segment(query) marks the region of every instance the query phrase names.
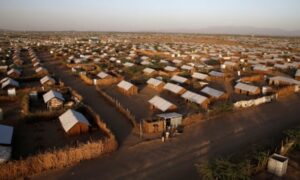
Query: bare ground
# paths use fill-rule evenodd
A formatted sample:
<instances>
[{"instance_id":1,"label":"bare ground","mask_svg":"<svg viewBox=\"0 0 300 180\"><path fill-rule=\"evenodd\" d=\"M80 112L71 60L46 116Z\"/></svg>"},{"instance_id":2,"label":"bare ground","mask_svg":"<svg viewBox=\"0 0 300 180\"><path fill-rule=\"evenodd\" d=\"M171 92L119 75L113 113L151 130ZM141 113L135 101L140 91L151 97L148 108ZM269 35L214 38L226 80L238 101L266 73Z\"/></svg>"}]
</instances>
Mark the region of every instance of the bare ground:
<instances>
[{"instance_id":1,"label":"bare ground","mask_svg":"<svg viewBox=\"0 0 300 180\"><path fill-rule=\"evenodd\" d=\"M199 179L195 169L194 164L209 158L232 153L248 148L253 144L268 142L278 139L281 135L282 131L296 126L300 124L299 113L300 98L298 95L281 101L263 105L227 114L216 118L201 122L187 129L182 136L173 139L165 143L158 141L143 143L133 146L123 146L119 151L107 156L83 162L76 166L61 170L50 172L35 177L32 179L82 179L80 178L89 179Z\"/></svg>"}]
</instances>

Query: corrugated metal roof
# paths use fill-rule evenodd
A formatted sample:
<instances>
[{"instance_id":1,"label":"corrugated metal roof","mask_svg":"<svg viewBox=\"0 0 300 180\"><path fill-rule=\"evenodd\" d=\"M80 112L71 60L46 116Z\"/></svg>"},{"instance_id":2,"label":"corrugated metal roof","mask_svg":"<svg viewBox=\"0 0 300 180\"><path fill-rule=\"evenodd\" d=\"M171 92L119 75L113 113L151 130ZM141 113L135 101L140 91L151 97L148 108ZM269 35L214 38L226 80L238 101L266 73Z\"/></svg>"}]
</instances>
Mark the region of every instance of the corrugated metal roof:
<instances>
[{"instance_id":1,"label":"corrugated metal roof","mask_svg":"<svg viewBox=\"0 0 300 180\"><path fill-rule=\"evenodd\" d=\"M52 99L55 98L57 98L63 101L64 101L63 95L59 92L52 90L49 91L43 95L44 102L46 103Z\"/></svg>"},{"instance_id":2,"label":"corrugated metal roof","mask_svg":"<svg viewBox=\"0 0 300 180\"><path fill-rule=\"evenodd\" d=\"M186 83L184 82L188 81L188 79L184 77L176 75L172 76L171 80L179 83Z\"/></svg>"},{"instance_id":3,"label":"corrugated metal roof","mask_svg":"<svg viewBox=\"0 0 300 180\"><path fill-rule=\"evenodd\" d=\"M7 75L9 75L13 73L21 74L21 72L19 70L15 69L10 69L7 73Z\"/></svg>"},{"instance_id":4,"label":"corrugated metal roof","mask_svg":"<svg viewBox=\"0 0 300 180\"><path fill-rule=\"evenodd\" d=\"M67 132L72 128L72 127L78 123L82 123L87 125L89 126L90 124L83 114L81 114L81 113L71 109L69 109L63 114L59 117L60 122L62 126L66 133Z\"/></svg>"},{"instance_id":5,"label":"corrugated metal roof","mask_svg":"<svg viewBox=\"0 0 300 180\"><path fill-rule=\"evenodd\" d=\"M206 74L196 72L194 73L193 73L192 77L196 79L204 80L208 78L208 75Z\"/></svg>"},{"instance_id":6,"label":"corrugated metal roof","mask_svg":"<svg viewBox=\"0 0 300 180\"><path fill-rule=\"evenodd\" d=\"M144 69L143 70L144 73L150 73L148 74L155 72L155 70L151 68L148 68L148 67Z\"/></svg>"},{"instance_id":7,"label":"corrugated metal roof","mask_svg":"<svg viewBox=\"0 0 300 180\"><path fill-rule=\"evenodd\" d=\"M12 140L13 132L14 128L11 126L4 125L0 124L0 144L9 145L11 144Z\"/></svg>"},{"instance_id":8,"label":"corrugated metal roof","mask_svg":"<svg viewBox=\"0 0 300 180\"><path fill-rule=\"evenodd\" d=\"M19 83L16 81L10 78L9 78L4 82L2 84L2 89L10 85L15 87L19 87Z\"/></svg>"},{"instance_id":9,"label":"corrugated metal roof","mask_svg":"<svg viewBox=\"0 0 300 180\"><path fill-rule=\"evenodd\" d=\"M176 59L172 61L173 63L178 64L182 63L182 60L180 60Z\"/></svg>"},{"instance_id":10,"label":"corrugated metal roof","mask_svg":"<svg viewBox=\"0 0 300 180\"><path fill-rule=\"evenodd\" d=\"M124 80L123 79L120 83L119 82L117 86L125 90L129 90L132 86L135 86L129 82L128 82Z\"/></svg>"},{"instance_id":11,"label":"corrugated metal roof","mask_svg":"<svg viewBox=\"0 0 300 180\"><path fill-rule=\"evenodd\" d=\"M126 62L125 64L124 62L124 66L129 67L131 67L135 65L136 64L134 64L130 62Z\"/></svg>"},{"instance_id":12,"label":"corrugated metal roof","mask_svg":"<svg viewBox=\"0 0 300 180\"><path fill-rule=\"evenodd\" d=\"M256 66L255 64L253 70L262 71L268 71L273 69L270 67L264 66L266 65L257 64Z\"/></svg>"},{"instance_id":13,"label":"corrugated metal roof","mask_svg":"<svg viewBox=\"0 0 300 180\"><path fill-rule=\"evenodd\" d=\"M176 71L178 69L175 67L171 66L167 66L163 69L170 72Z\"/></svg>"},{"instance_id":14,"label":"corrugated metal roof","mask_svg":"<svg viewBox=\"0 0 300 180\"><path fill-rule=\"evenodd\" d=\"M108 74L102 71L103 72L98 73L97 76L102 79L107 78L105 77L110 76Z\"/></svg>"},{"instance_id":15,"label":"corrugated metal roof","mask_svg":"<svg viewBox=\"0 0 300 180\"><path fill-rule=\"evenodd\" d=\"M178 85L172 83L168 83L162 88L168 90L176 94L177 94L183 90L184 90L184 88Z\"/></svg>"},{"instance_id":16,"label":"corrugated metal roof","mask_svg":"<svg viewBox=\"0 0 300 180\"><path fill-rule=\"evenodd\" d=\"M180 96L185 99L195 103L200 104L200 105L208 99L207 97L200 95L190 91L186 91L185 93Z\"/></svg>"},{"instance_id":17,"label":"corrugated metal roof","mask_svg":"<svg viewBox=\"0 0 300 180\"><path fill-rule=\"evenodd\" d=\"M281 76L274 76L276 77L272 77L271 76L270 81L275 81L273 80L277 81L286 82L284 83L291 84L300 85L300 81L296 80L292 78Z\"/></svg>"},{"instance_id":18,"label":"corrugated metal roof","mask_svg":"<svg viewBox=\"0 0 300 180\"><path fill-rule=\"evenodd\" d=\"M47 70L47 69L43 67L39 67L34 71L39 72L43 70Z\"/></svg>"},{"instance_id":19,"label":"corrugated metal roof","mask_svg":"<svg viewBox=\"0 0 300 180\"><path fill-rule=\"evenodd\" d=\"M287 69L288 67L288 65L284 64L275 64L274 67L276 68L283 69Z\"/></svg>"},{"instance_id":20,"label":"corrugated metal roof","mask_svg":"<svg viewBox=\"0 0 300 180\"><path fill-rule=\"evenodd\" d=\"M154 78L150 78L147 82L147 84L152 84L150 85L157 86L159 85L164 82Z\"/></svg>"},{"instance_id":21,"label":"corrugated metal roof","mask_svg":"<svg viewBox=\"0 0 300 180\"><path fill-rule=\"evenodd\" d=\"M191 66L187 65L183 65L182 64L181 69L186 70L192 70L194 68Z\"/></svg>"},{"instance_id":22,"label":"corrugated metal roof","mask_svg":"<svg viewBox=\"0 0 300 180\"><path fill-rule=\"evenodd\" d=\"M159 114L156 116L166 119L173 118L182 117L182 114L181 114L174 112L170 112L172 113L167 113Z\"/></svg>"},{"instance_id":23,"label":"corrugated metal roof","mask_svg":"<svg viewBox=\"0 0 300 180\"><path fill-rule=\"evenodd\" d=\"M0 82L1 84L10 79L12 79L10 77L6 77L0 80Z\"/></svg>"},{"instance_id":24,"label":"corrugated metal roof","mask_svg":"<svg viewBox=\"0 0 300 180\"><path fill-rule=\"evenodd\" d=\"M49 81L55 82L55 80L51 77L47 75L48 76L44 76L41 80L40 78L40 83L43 84Z\"/></svg>"},{"instance_id":25,"label":"corrugated metal roof","mask_svg":"<svg viewBox=\"0 0 300 180\"><path fill-rule=\"evenodd\" d=\"M235 85L235 88L240 89L244 91L253 92L257 91L257 90L260 88L256 86L243 83L239 83Z\"/></svg>"},{"instance_id":26,"label":"corrugated metal roof","mask_svg":"<svg viewBox=\"0 0 300 180\"><path fill-rule=\"evenodd\" d=\"M209 75L219 77L224 77L224 73L219 72L215 71L211 71L210 73L209 71Z\"/></svg>"},{"instance_id":27,"label":"corrugated metal roof","mask_svg":"<svg viewBox=\"0 0 300 180\"><path fill-rule=\"evenodd\" d=\"M204 88L200 91L210 96L217 98L221 97L224 93L224 92L208 87L206 87Z\"/></svg>"},{"instance_id":28,"label":"corrugated metal roof","mask_svg":"<svg viewBox=\"0 0 300 180\"><path fill-rule=\"evenodd\" d=\"M171 107L175 105L170 102L158 96L154 96L153 98L148 101L151 104L158 109L164 112L171 108Z\"/></svg>"}]
</instances>

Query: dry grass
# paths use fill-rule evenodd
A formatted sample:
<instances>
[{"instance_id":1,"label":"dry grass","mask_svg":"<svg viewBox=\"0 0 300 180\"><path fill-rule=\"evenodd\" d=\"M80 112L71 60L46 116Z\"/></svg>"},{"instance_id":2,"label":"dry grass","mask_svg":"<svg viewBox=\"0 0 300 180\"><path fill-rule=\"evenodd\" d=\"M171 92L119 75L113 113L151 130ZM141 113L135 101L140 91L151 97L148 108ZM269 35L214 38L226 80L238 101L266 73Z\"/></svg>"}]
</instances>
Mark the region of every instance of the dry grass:
<instances>
[{"instance_id":1,"label":"dry grass","mask_svg":"<svg viewBox=\"0 0 300 180\"><path fill-rule=\"evenodd\" d=\"M295 86L286 86L288 87L284 87L278 90L277 92L278 98L285 97L291 95L295 93Z\"/></svg>"},{"instance_id":2,"label":"dry grass","mask_svg":"<svg viewBox=\"0 0 300 180\"><path fill-rule=\"evenodd\" d=\"M199 114L195 114L187 117L183 119L183 122L184 126L188 126L193 124L199 122L205 118L205 116L201 113L197 113Z\"/></svg>"},{"instance_id":3,"label":"dry grass","mask_svg":"<svg viewBox=\"0 0 300 180\"><path fill-rule=\"evenodd\" d=\"M263 82L264 78L262 75L254 75L252 76L242 77L241 80L245 82L256 82L260 83Z\"/></svg>"},{"instance_id":4,"label":"dry grass","mask_svg":"<svg viewBox=\"0 0 300 180\"><path fill-rule=\"evenodd\" d=\"M39 154L35 156L29 157L27 159L16 161L11 161L7 163L0 165L0 179L15 179L20 177L24 177L43 172L44 171L52 169L57 169L66 167L71 166L81 161L86 160L97 157L103 154L115 151L117 149L118 145L114 137L113 136L108 138L97 141L90 142L83 144L81 144L76 147L67 147L63 149L49 151L49 152Z\"/></svg>"},{"instance_id":5,"label":"dry grass","mask_svg":"<svg viewBox=\"0 0 300 180\"><path fill-rule=\"evenodd\" d=\"M81 73L79 75L81 79L82 80L88 85L93 85L93 80L88 77L85 75Z\"/></svg>"}]
</instances>

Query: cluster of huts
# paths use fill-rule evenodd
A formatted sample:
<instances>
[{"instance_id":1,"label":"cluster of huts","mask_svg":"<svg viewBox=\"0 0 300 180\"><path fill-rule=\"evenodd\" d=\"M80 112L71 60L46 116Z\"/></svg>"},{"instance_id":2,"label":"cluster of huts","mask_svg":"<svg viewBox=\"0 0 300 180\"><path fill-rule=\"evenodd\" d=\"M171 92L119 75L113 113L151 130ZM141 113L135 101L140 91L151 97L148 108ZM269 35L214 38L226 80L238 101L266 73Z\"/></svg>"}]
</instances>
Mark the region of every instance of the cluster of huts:
<instances>
[{"instance_id":1,"label":"cluster of huts","mask_svg":"<svg viewBox=\"0 0 300 180\"><path fill-rule=\"evenodd\" d=\"M249 43L257 43L261 41L261 45L252 47L239 45L208 44L202 43L195 44L181 43L143 43L121 42L102 42L98 44L82 43L71 43L67 45L52 48L51 53L60 56L70 64L95 64L101 66L101 71L97 72L98 78L102 79L110 76L112 71L118 74L124 78L117 82L117 87L122 94L129 96L138 95L140 90L140 84L127 77L126 70L131 69L140 73L137 75L147 79L144 84L158 92L157 94L148 100L150 109L155 109L162 113L169 113L178 112L178 107L173 103L159 95L160 92L166 91L190 103L195 104L204 109L209 109L211 104L219 100L232 100L232 96L236 96L235 101L242 100L246 97L257 97L265 95L269 91L275 93L281 86L295 86L295 88L300 85L300 58L299 54L288 50L279 43L270 47L266 45L265 40L257 38L256 41L250 41ZM232 80L228 87L215 86L215 82L224 82L229 79ZM260 76L259 81L253 80L253 76ZM88 74L89 70L81 70ZM200 86L195 88L195 83ZM132 77L136 79L140 77ZM228 91L232 88L232 92Z\"/></svg>"},{"instance_id":2,"label":"cluster of huts","mask_svg":"<svg viewBox=\"0 0 300 180\"><path fill-rule=\"evenodd\" d=\"M25 61L20 57L19 48L17 48L12 51L13 55L13 63L9 65L6 72L1 72L2 76L5 76L0 80L1 88L1 96L16 96L18 90L23 91L23 86L28 82L22 82L24 77L22 74L23 65L32 64L32 69L33 67L35 73L34 77L41 77L39 81L40 82L40 86L34 88L30 91L29 96L32 101L39 97L37 91L42 92L42 99L47 108L46 111L57 111L65 110L59 117L59 121L61 125L63 131L68 135L77 135L89 132L91 125L87 118L86 118L84 114L71 108L72 106L68 106L69 100L68 102L63 92L60 91L60 87L56 78L50 75L50 74L36 55L33 49L29 48L28 50L29 56L29 62ZM8 126L0 123L0 163L5 162L10 159L12 151L12 143L14 130L14 126ZM2 107L0 107L0 120L5 119L4 113ZM74 97L74 101L79 100ZM30 107L32 105L28 102Z\"/></svg>"}]
</instances>

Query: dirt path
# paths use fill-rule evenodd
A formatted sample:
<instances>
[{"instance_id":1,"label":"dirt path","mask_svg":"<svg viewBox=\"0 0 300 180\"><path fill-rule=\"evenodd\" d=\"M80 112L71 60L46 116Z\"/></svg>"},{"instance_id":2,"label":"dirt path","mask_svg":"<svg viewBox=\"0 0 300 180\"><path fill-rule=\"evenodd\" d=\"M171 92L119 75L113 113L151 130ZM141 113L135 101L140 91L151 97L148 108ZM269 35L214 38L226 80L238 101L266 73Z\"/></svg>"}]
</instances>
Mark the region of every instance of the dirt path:
<instances>
[{"instance_id":1,"label":"dirt path","mask_svg":"<svg viewBox=\"0 0 300 180\"><path fill-rule=\"evenodd\" d=\"M120 144L124 142L131 132L132 127L128 120L121 114L109 103L102 97L99 94L96 90L94 86L88 86L82 81L78 78L73 75L68 68L63 65L58 61L55 61L48 53L42 52L44 53L36 53L44 62L44 66L51 72L55 74L55 76L62 80L66 85L71 87L82 95L84 99L84 103L92 107L101 117L106 123L116 136Z\"/></svg>"},{"instance_id":2,"label":"dirt path","mask_svg":"<svg viewBox=\"0 0 300 180\"><path fill-rule=\"evenodd\" d=\"M87 179L198 179L194 164L207 158L225 154L232 153L245 149L252 144L271 142L279 137L282 131L300 124L299 114L300 97L297 96L281 102L275 102L248 109L243 110L233 113L229 113L217 118L205 121L187 129L183 135L168 142L164 143L157 141L142 144L129 148L124 148L110 155L81 163L77 166L61 170L50 172L34 178L35 179Z\"/></svg>"}]
</instances>

